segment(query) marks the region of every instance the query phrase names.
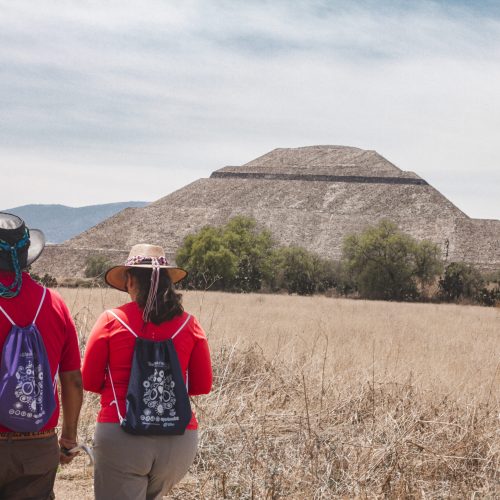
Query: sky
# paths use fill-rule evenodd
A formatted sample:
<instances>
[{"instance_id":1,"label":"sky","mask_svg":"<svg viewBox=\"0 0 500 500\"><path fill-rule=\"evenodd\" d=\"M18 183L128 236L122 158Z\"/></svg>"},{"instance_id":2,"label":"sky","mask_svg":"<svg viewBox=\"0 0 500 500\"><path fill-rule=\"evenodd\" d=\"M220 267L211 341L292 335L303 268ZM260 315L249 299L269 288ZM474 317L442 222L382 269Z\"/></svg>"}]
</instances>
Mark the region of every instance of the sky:
<instances>
[{"instance_id":1,"label":"sky","mask_svg":"<svg viewBox=\"0 0 500 500\"><path fill-rule=\"evenodd\" d=\"M51 1L0 0L0 181L3 187L0 207L7 208L32 203L58 203L75 206L130 200L153 201L226 165L241 165L275 148L327 144L352 146L375 150L402 169L416 172L472 217L500 219L500 2L420 1L231 0Z\"/></svg>"}]
</instances>

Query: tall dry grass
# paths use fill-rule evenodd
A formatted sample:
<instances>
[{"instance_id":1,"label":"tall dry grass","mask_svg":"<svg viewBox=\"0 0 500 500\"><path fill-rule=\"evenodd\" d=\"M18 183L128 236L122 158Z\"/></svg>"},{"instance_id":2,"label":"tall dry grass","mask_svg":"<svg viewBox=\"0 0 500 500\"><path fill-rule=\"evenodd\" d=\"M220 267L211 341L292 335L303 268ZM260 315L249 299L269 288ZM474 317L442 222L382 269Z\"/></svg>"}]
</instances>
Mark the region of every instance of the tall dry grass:
<instances>
[{"instance_id":1,"label":"tall dry grass","mask_svg":"<svg viewBox=\"0 0 500 500\"><path fill-rule=\"evenodd\" d=\"M194 406L200 421L200 451L190 473L170 496L177 499L222 498L286 499L367 498L492 498L500 496L500 310L452 305L401 304L300 297L186 292L185 307L199 318L208 333L214 364L214 390L210 395L194 399ZM61 290L77 322L83 344L98 313L127 299L125 295L108 290ZM92 471L81 456L59 473L56 488L61 498L92 498ZM91 442L97 405L97 398L87 395L79 436Z\"/></svg>"}]
</instances>

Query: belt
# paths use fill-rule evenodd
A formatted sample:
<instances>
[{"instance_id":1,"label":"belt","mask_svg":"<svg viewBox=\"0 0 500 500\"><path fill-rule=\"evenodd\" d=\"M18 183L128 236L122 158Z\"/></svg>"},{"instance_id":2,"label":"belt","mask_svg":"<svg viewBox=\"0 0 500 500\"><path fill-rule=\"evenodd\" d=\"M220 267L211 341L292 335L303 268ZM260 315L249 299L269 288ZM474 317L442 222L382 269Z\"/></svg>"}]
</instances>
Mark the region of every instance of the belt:
<instances>
[{"instance_id":1,"label":"belt","mask_svg":"<svg viewBox=\"0 0 500 500\"><path fill-rule=\"evenodd\" d=\"M55 429L46 430L37 432L0 432L0 440L23 440L40 439L49 437L55 434Z\"/></svg>"}]
</instances>

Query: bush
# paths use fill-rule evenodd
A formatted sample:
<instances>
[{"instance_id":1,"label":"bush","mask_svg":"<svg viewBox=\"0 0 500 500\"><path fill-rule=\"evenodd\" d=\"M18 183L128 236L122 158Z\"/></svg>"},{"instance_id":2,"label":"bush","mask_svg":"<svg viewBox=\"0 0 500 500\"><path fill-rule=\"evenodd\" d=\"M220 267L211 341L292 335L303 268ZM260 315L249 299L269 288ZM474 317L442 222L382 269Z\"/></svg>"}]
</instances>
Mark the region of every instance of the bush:
<instances>
[{"instance_id":1,"label":"bush","mask_svg":"<svg viewBox=\"0 0 500 500\"><path fill-rule=\"evenodd\" d=\"M103 286L102 280L100 280L97 278L82 278L74 277L72 278L64 278L59 282L59 286L67 288L99 288Z\"/></svg>"},{"instance_id":2,"label":"bush","mask_svg":"<svg viewBox=\"0 0 500 500\"><path fill-rule=\"evenodd\" d=\"M197 289L206 289L211 287L215 289L243 292L259 291L265 281L269 279L270 265L273 243L270 233L266 230L258 230L256 221L248 217L238 216L232 219L223 227L206 226L197 233L186 237L176 256L176 261L178 265L187 269L190 273L185 284Z\"/></svg>"},{"instance_id":3,"label":"bush","mask_svg":"<svg viewBox=\"0 0 500 500\"><path fill-rule=\"evenodd\" d=\"M340 264L323 258L300 247L282 247L275 250L273 257L273 262L272 289L286 289L290 294L295 293L301 295L311 295L317 292L323 292L338 287L340 271Z\"/></svg>"},{"instance_id":4,"label":"bush","mask_svg":"<svg viewBox=\"0 0 500 500\"><path fill-rule=\"evenodd\" d=\"M445 272L439 283L440 294L443 299L449 301L457 301L463 299L473 300L477 298L480 290L484 288L484 280L480 272L472 265L462 262L453 262L446 267Z\"/></svg>"},{"instance_id":5,"label":"bush","mask_svg":"<svg viewBox=\"0 0 500 500\"><path fill-rule=\"evenodd\" d=\"M234 278L232 287L234 291L246 292L257 291L261 289L263 283L269 280L269 260L271 256L274 243L271 234L268 230L258 230L256 221L250 217L237 216L230 220L224 228L223 239L225 245L237 258L237 269Z\"/></svg>"},{"instance_id":6,"label":"bush","mask_svg":"<svg viewBox=\"0 0 500 500\"><path fill-rule=\"evenodd\" d=\"M85 263L85 267L84 274L86 278L94 278L103 276L106 271L111 265L108 259L103 255L92 255L87 258Z\"/></svg>"},{"instance_id":7,"label":"bush","mask_svg":"<svg viewBox=\"0 0 500 500\"><path fill-rule=\"evenodd\" d=\"M484 287L477 291L475 295L475 299L480 305L489 306L495 306L500 304L500 287L496 287L491 289Z\"/></svg>"},{"instance_id":8,"label":"bush","mask_svg":"<svg viewBox=\"0 0 500 500\"><path fill-rule=\"evenodd\" d=\"M270 231L258 229L256 221L252 218L237 216L221 227L206 226L197 233L186 237L176 256L176 263L190 272L185 285L198 289L210 288L229 291L244 292L258 291L264 288L273 291L284 289L291 293L305 295L328 290L337 286L339 273L339 264L320 257L300 247L275 247Z\"/></svg>"},{"instance_id":9,"label":"bush","mask_svg":"<svg viewBox=\"0 0 500 500\"><path fill-rule=\"evenodd\" d=\"M391 300L412 300L418 297L423 287L436 279L442 269L439 247L431 242L427 241L419 242L410 236L402 233L394 223L384 220L376 226L367 229L361 233L346 237L343 249L343 262L357 289L362 297L374 299Z\"/></svg>"},{"instance_id":10,"label":"bush","mask_svg":"<svg viewBox=\"0 0 500 500\"><path fill-rule=\"evenodd\" d=\"M277 250L275 260L277 264L275 270L278 276L277 283L280 288L284 288L290 293L296 293L302 295L310 295L314 293L317 287L316 264L313 255L302 248L296 247L287 247Z\"/></svg>"},{"instance_id":11,"label":"bush","mask_svg":"<svg viewBox=\"0 0 500 500\"><path fill-rule=\"evenodd\" d=\"M42 276L41 276L36 273L34 273L30 272L30 276L36 281L43 285L44 286L49 288L53 288L57 287L58 283L56 278L51 275L47 273L46 273Z\"/></svg>"},{"instance_id":12,"label":"bush","mask_svg":"<svg viewBox=\"0 0 500 500\"><path fill-rule=\"evenodd\" d=\"M491 271L484 274L483 275L485 282L500 285L500 270L494 270L496 271Z\"/></svg>"},{"instance_id":13,"label":"bush","mask_svg":"<svg viewBox=\"0 0 500 500\"><path fill-rule=\"evenodd\" d=\"M206 226L197 233L186 237L176 256L176 263L189 271L189 276L183 285L197 289L212 289L241 292L254 292L264 288L272 291L285 290L302 295L309 295L334 289L338 292L346 295L358 290L363 297L404 300L416 298L424 287L433 282L442 269L439 246L427 241L419 242L402 233L391 222L385 221L359 235L353 235L347 238L344 245L343 263L323 258L300 247L275 247L269 230L258 230L256 220L238 215L222 227Z\"/></svg>"}]
</instances>

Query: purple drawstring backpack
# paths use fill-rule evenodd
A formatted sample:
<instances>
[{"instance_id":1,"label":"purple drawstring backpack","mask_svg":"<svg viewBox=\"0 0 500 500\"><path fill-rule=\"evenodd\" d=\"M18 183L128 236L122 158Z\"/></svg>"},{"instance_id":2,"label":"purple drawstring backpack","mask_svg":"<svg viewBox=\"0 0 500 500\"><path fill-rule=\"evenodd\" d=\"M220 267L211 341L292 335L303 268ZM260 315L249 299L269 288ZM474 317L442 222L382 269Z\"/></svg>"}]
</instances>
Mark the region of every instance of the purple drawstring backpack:
<instances>
[{"instance_id":1,"label":"purple drawstring backpack","mask_svg":"<svg viewBox=\"0 0 500 500\"><path fill-rule=\"evenodd\" d=\"M0 310L10 322L12 326L4 344L0 364L0 424L16 432L35 432L43 428L52 415L56 407L55 395L57 370L53 379L43 339L36 325L36 321L41 309L46 293L46 288L43 288L43 295L34 319L30 325L23 327L17 326L4 309L0 305Z\"/></svg>"}]
</instances>

